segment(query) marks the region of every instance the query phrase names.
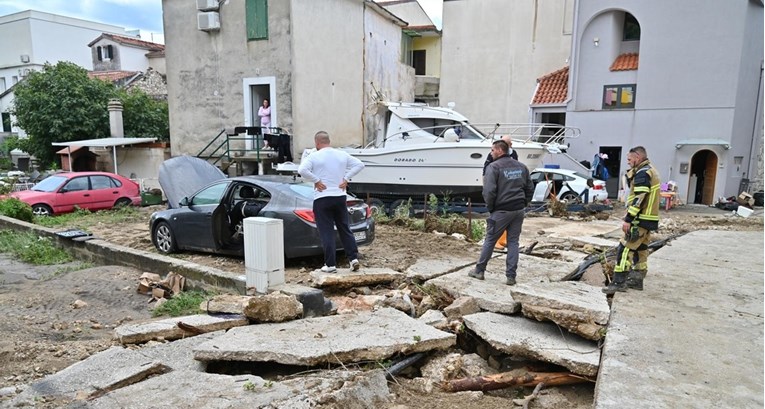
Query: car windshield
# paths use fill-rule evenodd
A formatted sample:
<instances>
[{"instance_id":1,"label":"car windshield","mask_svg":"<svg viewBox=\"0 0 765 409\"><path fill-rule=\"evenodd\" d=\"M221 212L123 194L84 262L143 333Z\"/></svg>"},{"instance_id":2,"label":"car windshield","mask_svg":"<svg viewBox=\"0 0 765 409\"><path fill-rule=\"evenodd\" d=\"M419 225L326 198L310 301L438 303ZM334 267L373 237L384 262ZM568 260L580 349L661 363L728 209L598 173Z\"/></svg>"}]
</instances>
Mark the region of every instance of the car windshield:
<instances>
[{"instance_id":1,"label":"car windshield","mask_svg":"<svg viewBox=\"0 0 765 409\"><path fill-rule=\"evenodd\" d=\"M33 186L31 190L37 191L48 192L53 192L57 190L68 178L61 176L50 176Z\"/></svg>"}]
</instances>

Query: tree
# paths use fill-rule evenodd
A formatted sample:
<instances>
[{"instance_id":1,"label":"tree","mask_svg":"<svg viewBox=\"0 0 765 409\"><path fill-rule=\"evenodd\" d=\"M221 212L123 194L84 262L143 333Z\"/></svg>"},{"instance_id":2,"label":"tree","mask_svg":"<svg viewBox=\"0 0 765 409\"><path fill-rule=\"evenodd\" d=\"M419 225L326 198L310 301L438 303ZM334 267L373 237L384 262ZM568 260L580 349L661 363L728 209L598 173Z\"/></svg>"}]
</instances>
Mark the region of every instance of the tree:
<instances>
[{"instance_id":1,"label":"tree","mask_svg":"<svg viewBox=\"0 0 765 409\"><path fill-rule=\"evenodd\" d=\"M37 158L44 167L54 161L56 148L50 143L109 137L109 118L107 108L108 100L115 92L112 84L89 78L85 69L70 62L62 61L55 65L45 64L42 71L30 73L28 77L14 87L14 106L11 112L16 118L17 125L26 131L28 138L19 141L24 150Z\"/></svg>"},{"instance_id":2,"label":"tree","mask_svg":"<svg viewBox=\"0 0 765 409\"><path fill-rule=\"evenodd\" d=\"M162 141L169 141L168 105L166 101L161 100L157 100L148 95L140 89L135 88L130 90L120 89L117 96L123 103L123 112L124 132L126 137L155 137Z\"/></svg>"},{"instance_id":3,"label":"tree","mask_svg":"<svg viewBox=\"0 0 765 409\"><path fill-rule=\"evenodd\" d=\"M11 112L16 118L16 124L27 132L28 138L19 140L19 147L37 158L45 168L55 161L55 150L61 149L50 145L54 142L65 142L108 137L110 133L108 101L113 98L119 98L123 103L123 115L124 133L126 137L156 137L161 140L169 140L169 127L167 102L154 100L142 91L118 89L113 84L97 79L89 78L86 70L70 62L63 61L54 65L46 64L42 71L30 73L28 77L14 87L14 106Z\"/></svg>"}]
</instances>

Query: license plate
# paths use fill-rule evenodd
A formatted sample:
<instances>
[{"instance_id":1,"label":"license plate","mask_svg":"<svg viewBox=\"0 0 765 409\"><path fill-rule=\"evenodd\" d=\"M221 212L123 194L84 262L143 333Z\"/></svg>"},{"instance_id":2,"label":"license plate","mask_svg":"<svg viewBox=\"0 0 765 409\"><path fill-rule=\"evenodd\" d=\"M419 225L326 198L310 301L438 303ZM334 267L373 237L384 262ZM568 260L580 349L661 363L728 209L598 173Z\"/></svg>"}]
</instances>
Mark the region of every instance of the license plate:
<instances>
[{"instance_id":1,"label":"license plate","mask_svg":"<svg viewBox=\"0 0 765 409\"><path fill-rule=\"evenodd\" d=\"M354 232L354 237L357 242L366 240L367 236L365 231L361 231L359 232Z\"/></svg>"}]
</instances>

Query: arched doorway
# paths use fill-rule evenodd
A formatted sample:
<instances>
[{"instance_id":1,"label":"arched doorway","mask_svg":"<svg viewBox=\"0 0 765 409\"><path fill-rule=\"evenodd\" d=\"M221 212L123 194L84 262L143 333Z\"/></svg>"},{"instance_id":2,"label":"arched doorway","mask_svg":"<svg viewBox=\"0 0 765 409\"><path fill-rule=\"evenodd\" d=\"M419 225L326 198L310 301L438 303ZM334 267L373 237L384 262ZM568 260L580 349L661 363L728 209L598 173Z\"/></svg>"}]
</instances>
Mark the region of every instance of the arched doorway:
<instances>
[{"instance_id":1,"label":"arched doorway","mask_svg":"<svg viewBox=\"0 0 765 409\"><path fill-rule=\"evenodd\" d=\"M718 165L718 158L716 154L709 150L701 150L693 155L691 162L691 175L689 179L689 194L686 202L691 203L712 205L714 200L714 193L717 169Z\"/></svg>"}]
</instances>

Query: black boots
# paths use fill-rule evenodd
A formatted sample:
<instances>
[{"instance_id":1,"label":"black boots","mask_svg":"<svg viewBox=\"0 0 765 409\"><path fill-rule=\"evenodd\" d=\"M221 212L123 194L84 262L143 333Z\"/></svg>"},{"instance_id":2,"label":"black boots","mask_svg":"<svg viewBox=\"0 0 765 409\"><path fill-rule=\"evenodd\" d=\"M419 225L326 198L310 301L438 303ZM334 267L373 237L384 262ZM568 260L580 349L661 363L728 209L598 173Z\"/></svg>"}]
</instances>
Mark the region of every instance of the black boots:
<instances>
[{"instance_id":1,"label":"black boots","mask_svg":"<svg viewBox=\"0 0 765 409\"><path fill-rule=\"evenodd\" d=\"M626 283L628 288L637 290L642 291L643 289L643 281L647 273L647 270L631 270L628 275Z\"/></svg>"},{"instance_id":2,"label":"black boots","mask_svg":"<svg viewBox=\"0 0 765 409\"><path fill-rule=\"evenodd\" d=\"M615 272L614 274L613 281L606 287L602 288L603 292L608 295L612 295L618 292L626 292L628 287L627 286L627 280L628 272Z\"/></svg>"}]
</instances>

